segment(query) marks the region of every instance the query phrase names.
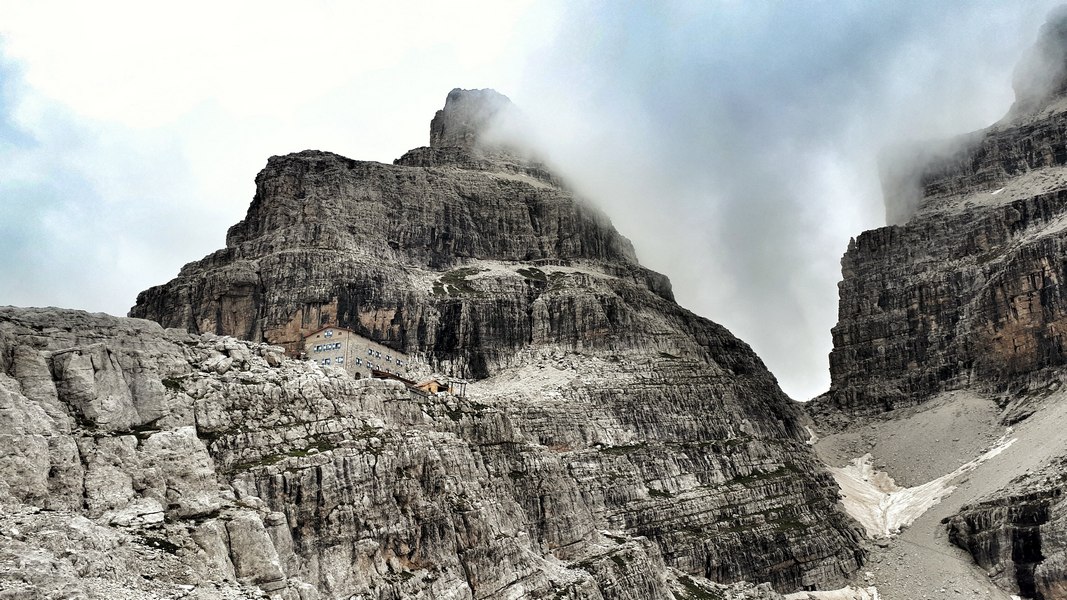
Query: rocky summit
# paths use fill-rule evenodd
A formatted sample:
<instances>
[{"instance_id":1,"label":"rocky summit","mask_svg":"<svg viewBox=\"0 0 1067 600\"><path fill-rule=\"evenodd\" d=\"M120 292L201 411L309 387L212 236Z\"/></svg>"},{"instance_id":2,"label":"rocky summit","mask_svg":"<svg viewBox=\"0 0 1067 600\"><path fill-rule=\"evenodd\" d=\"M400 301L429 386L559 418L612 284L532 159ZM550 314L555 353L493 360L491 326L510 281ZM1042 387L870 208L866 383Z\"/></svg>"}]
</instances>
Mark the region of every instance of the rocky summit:
<instances>
[{"instance_id":1,"label":"rocky summit","mask_svg":"<svg viewBox=\"0 0 1067 600\"><path fill-rule=\"evenodd\" d=\"M430 146L413 150L389 166L312 150L269 159L246 217L229 230L225 248L185 266L174 280L140 294L128 320L69 311L6 308L0 311L0 418L3 422L0 553L30 557L0 572L0 586L26 598L70 592L90 597L311 598L780 598L779 592L839 587L865 560L859 527L837 508L838 487L811 450L806 420L751 349L727 330L676 305L667 279L638 265L632 247L601 212L574 194L542 165L494 137L492 127L515 108L496 92L453 90L431 124ZM345 328L394 350L467 387L431 394L401 379L354 378L341 368L298 359L305 337L325 326Z\"/></svg>"}]
</instances>

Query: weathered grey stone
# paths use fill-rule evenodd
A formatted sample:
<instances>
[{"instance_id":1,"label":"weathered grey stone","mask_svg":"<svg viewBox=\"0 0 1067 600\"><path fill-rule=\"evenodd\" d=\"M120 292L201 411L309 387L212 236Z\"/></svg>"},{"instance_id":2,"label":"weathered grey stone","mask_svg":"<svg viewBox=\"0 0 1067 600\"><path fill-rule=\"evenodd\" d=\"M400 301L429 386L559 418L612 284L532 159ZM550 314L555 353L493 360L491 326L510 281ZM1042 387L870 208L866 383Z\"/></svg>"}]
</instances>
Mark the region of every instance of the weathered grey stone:
<instances>
[{"instance_id":1,"label":"weathered grey stone","mask_svg":"<svg viewBox=\"0 0 1067 600\"><path fill-rule=\"evenodd\" d=\"M362 561L389 566L385 550L360 559L348 548L326 555L301 540L331 541L336 528L317 530L336 510L330 498L318 500L320 484L371 495L384 512L359 536L380 540L381 530L404 522L412 532L423 526L402 502L437 505L432 493L394 475L397 469L417 469L435 481L451 468L471 475L465 494L481 498L487 485L504 490L494 501L509 515L490 518L531 534L528 542L493 549L503 557L472 585L478 590L506 587L503 578L527 572L545 552L565 561L586 555L600 527L652 538L674 567L723 582L767 578L783 589L838 581L863 560L854 529L836 510L836 489L805 445L799 412L750 348L723 328L674 304L667 279L639 266L630 245L600 212L520 158L476 151L480 118L470 116L494 95L454 91L434 124L433 167L407 156L394 165L354 161L319 151L272 158L257 178L257 192L246 218L227 235L227 248L187 266L173 282L142 292L131 314L198 331L282 345L295 355L302 335L333 322L417 356L437 370L482 381L518 379L530 365L567 372L565 385L478 395L482 412L451 398L441 406L415 408L400 387L325 392L302 385L297 399L253 368L231 388L227 344L218 342L203 368L221 376L226 396L220 401L214 380L189 379L199 430L214 437L209 449L222 464L248 468L316 444L337 444L350 431L379 421L343 412L334 394L395 394L405 413L388 404L365 409L385 425L387 434L358 441L361 456L319 466L312 484L302 470L252 481L242 476L242 495L264 498L271 510L285 511L293 528L317 528L293 537L297 556L317 552L332 565ZM445 520L443 548L487 544L487 532ZM448 434L449 457L427 451L427 432L402 439L389 431L398 426ZM363 584L363 575L344 575L329 592ZM453 565L435 545L431 559ZM463 568L469 574L482 573L471 558ZM322 580L335 565L306 580ZM404 537L409 547L427 547Z\"/></svg>"},{"instance_id":2,"label":"weathered grey stone","mask_svg":"<svg viewBox=\"0 0 1067 600\"><path fill-rule=\"evenodd\" d=\"M43 428L68 451L62 461L49 443L35 459L44 482L0 461L3 482L35 481L22 496L5 487L0 500L20 507L57 505L92 518L90 539L107 532L112 555L82 554L113 569L104 581L124 581L143 572L183 585L218 585L206 598L244 598L240 581L269 591L278 598L342 598L356 593L429 599L553 595L571 598L668 598L683 576L665 567L665 556L703 582L700 555L724 565L711 574L724 579L778 561L791 544L807 544L813 560L803 581L831 579L845 567L830 560L839 530L829 504L835 490L804 472L816 469L802 443L792 441L778 448L757 436L772 437L753 415L735 421L709 412L705 395L676 394L656 403L640 387L652 385L653 363L625 353L616 360L551 350L526 357L539 370L564 373L562 386L523 386L521 377L507 373L483 383L477 399L421 395L396 382L359 380L293 360L271 369L262 346L245 344L249 371L220 373L208 365L218 357L214 339L172 339L161 330L144 330L139 321L56 311L0 309L0 343L11 349L27 344L46 357L52 352L39 334L61 322L72 326L54 342L69 350L89 340L116 357L145 353L156 357L157 369L142 361L123 379L154 372L171 414L123 433L87 421L63 435L49 430L54 420L7 375L0 375L5 402L22 411L8 429L16 436L31 436ZM55 573L56 565L71 565L67 585L86 590L105 584L84 579L95 570L77 552L42 563L25 563L16 573ZM772 539L756 559L733 554L734 548L763 534ZM720 427L725 441L685 442ZM661 376L675 377L700 367L683 361ZM137 566L148 549L167 568ZM58 585L43 577L30 587L38 593ZM797 517L779 521L782 509ZM37 551L19 545L19 556ZM62 542L75 549L87 541Z\"/></svg>"},{"instance_id":3,"label":"weathered grey stone","mask_svg":"<svg viewBox=\"0 0 1067 600\"><path fill-rule=\"evenodd\" d=\"M1018 68L1015 82L1016 102L1004 119L988 128L919 154L922 159L887 172L887 214L906 217L901 224L865 232L852 242L842 261L839 322L833 330L834 348L830 358L831 390L807 407L822 424L845 426L857 415L871 415L926 402L945 390L968 389L999 394L1006 424L1027 418L1062 384L1067 356L1067 175L1067 11L1054 11L1031 55ZM1067 458L1061 458L1039 471L1029 472L987 498L963 508L947 524L951 541L965 549L998 585L1023 598L1067 599L1067 485L1063 474ZM915 209L902 214L893 203Z\"/></svg>"},{"instance_id":4,"label":"weathered grey stone","mask_svg":"<svg viewBox=\"0 0 1067 600\"><path fill-rule=\"evenodd\" d=\"M245 219L230 230L226 249L185 267L175 281L142 293L133 313L205 334L193 335L140 320L44 309L0 309L0 365L30 396L11 386L13 400L76 446L77 468L63 470L71 509L169 555L175 584L213 581L228 591L254 585L278 598L593 598L669 600L689 583L718 594L722 583L765 580L782 590L838 584L864 560L857 528L836 508L837 488L807 446L800 413L749 347L721 327L674 304L667 279L637 265L632 248L601 214L524 159L440 144L430 149L436 166L380 165L313 151L272 159L257 179L257 193ZM339 370L280 358L279 345L293 352L301 334L333 321L417 356L439 371L471 377L466 397L422 394L397 381L353 380ZM60 464L60 453L48 447L37 463ZM41 505L38 492L13 501ZM442 141L457 133L442 125Z\"/></svg>"},{"instance_id":5,"label":"weathered grey stone","mask_svg":"<svg viewBox=\"0 0 1067 600\"><path fill-rule=\"evenodd\" d=\"M1067 458L1062 458L1056 463L1027 475L987 500L963 508L948 524L949 537L952 542L968 551L980 567L984 568L999 585L1023 597L1053 599L1067 597L1067 502L1067 478L1064 474Z\"/></svg>"},{"instance_id":6,"label":"weathered grey stone","mask_svg":"<svg viewBox=\"0 0 1067 600\"><path fill-rule=\"evenodd\" d=\"M229 540L225 523L217 519L208 519L193 529L190 534L191 538L203 554L202 559L209 569L205 576L213 580L217 578L233 582L237 577L230 557Z\"/></svg>"},{"instance_id":7,"label":"weathered grey stone","mask_svg":"<svg viewBox=\"0 0 1067 600\"><path fill-rule=\"evenodd\" d=\"M141 468L152 471L164 485L163 496L168 516L175 518L195 517L218 511L222 506L213 462L203 442L197 437L195 427L187 426L173 430L154 433L147 437L138 448L145 456Z\"/></svg>"},{"instance_id":8,"label":"weathered grey stone","mask_svg":"<svg viewBox=\"0 0 1067 600\"><path fill-rule=\"evenodd\" d=\"M7 494L28 502L44 502L49 496L48 470L51 462L48 443L47 430L27 433L26 428L36 429L35 425L47 423L47 416L37 407L27 402L19 402L20 398L9 386L10 379L0 379L0 428L0 463L0 471L4 476L0 483L6 490Z\"/></svg>"},{"instance_id":9,"label":"weathered grey stone","mask_svg":"<svg viewBox=\"0 0 1067 600\"><path fill-rule=\"evenodd\" d=\"M1050 382L1044 373L1067 365L1067 286L1061 285L1067 253L1067 231L1060 225L1067 216L1067 103L1064 96L1063 66L1040 86L1043 91L1017 89L1017 103L1007 117L987 129L966 135L928 156L926 161L887 183L898 188L912 186L918 195L917 211L905 223L865 232L852 241L842 261L839 314L830 361L832 382L830 391L811 406L816 413L868 414L913 405L940 391L971 387L1014 393ZM1067 42L1067 13L1058 10L1044 29L1038 52L1062 58ZM886 188L887 204L901 194L900 189Z\"/></svg>"},{"instance_id":10,"label":"weathered grey stone","mask_svg":"<svg viewBox=\"0 0 1067 600\"><path fill-rule=\"evenodd\" d=\"M255 513L243 513L227 521L226 528L230 551L230 556L238 582L253 584L269 592L280 590L285 587L286 579L281 567L278 555L268 535L261 519Z\"/></svg>"}]
</instances>

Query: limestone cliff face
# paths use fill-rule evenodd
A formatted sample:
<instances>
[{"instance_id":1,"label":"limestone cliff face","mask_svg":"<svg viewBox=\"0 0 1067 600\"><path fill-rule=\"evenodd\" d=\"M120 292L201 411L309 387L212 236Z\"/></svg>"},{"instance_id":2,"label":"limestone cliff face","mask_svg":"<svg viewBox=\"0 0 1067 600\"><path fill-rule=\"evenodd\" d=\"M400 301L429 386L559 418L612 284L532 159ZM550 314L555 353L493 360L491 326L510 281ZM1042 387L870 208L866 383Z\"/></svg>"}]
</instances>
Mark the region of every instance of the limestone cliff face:
<instances>
[{"instance_id":1,"label":"limestone cliff face","mask_svg":"<svg viewBox=\"0 0 1067 600\"><path fill-rule=\"evenodd\" d=\"M994 393L1003 403L1002 419L1007 425L1032 415L1062 384L1067 353L1067 167L1067 11L1054 12L1035 48L1019 67L1015 78L1016 101L1005 118L991 127L923 151L883 170L888 218L899 224L863 233L851 243L842 261L838 325L833 330L834 348L830 356L832 388L808 407L825 424L846 424L856 415L870 415L925 402L943 391L963 388ZM965 549L998 585L1022 597L1051 600L1067 597L1067 510L1063 472L1067 459L1061 457L1037 470L1023 474L1003 489L962 509L946 523L950 541Z\"/></svg>"},{"instance_id":2,"label":"limestone cliff face","mask_svg":"<svg viewBox=\"0 0 1067 600\"><path fill-rule=\"evenodd\" d=\"M1038 472L1028 474L1014 481L1008 488L977 504L964 507L948 524L949 537L952 542L970 552L977 564L987 570L998 584L1024 597L1049 600L1067 597L1067 547L1063 542L1063 532L1067 530L1067 501L1064 493L1067 488L1067 479L1064 475L1067 459L1062 459Z\"/></svg>"},{"instance_id":3,"label":"limestone cliff face","mask_svg":"<svg viewBox=\"0 0 1067 600\"><path fill-rule=\"evenodd\" d=\"M1017 100L1008 116L988 129L965 136L926 155L927 161L904 170L888 168L887 213L907 222L863 233L854 240L842 260L839 321L833 332L834 348L830 356L832 389L815 403L815 410L830 406L853 414L879 412L917 403L938 391L973 385L1002 391L1040 383L1044 371L1066 364L1067 288L1060 285L1067 273L1067 103L1061 93L1064 66L1043 72L1052 82L1023 84L1034 76L1024 62L1016 81ZM1058 15L1045 27L1037 56L1063 56L1065 21ZM914 213L899 212L914 203Z\"/></svg>"},{"instance_id":4,"label":"limestone cliff face","mask_svg":"<svg viewBox=\"0 0 1067 600\"><path fill-rule=\"evenodd\" d=\"M113 598L251 598L265 592L274 598L575 598L660 599L704 597L781 599L770 587L719 586L703 578L763 577L784 587L836 578L856 560L853 532L832 509L835 491L800 443L768 440L754 423L733 422L734 436L695 442L692 432L715 429L700 403L718 404L713 397L676 394L654 408L639 389L656 386L651 364L635 365L608 399L597 378L615 379L616 362L575 355L530 369L564 375L509 377L468 398L421 395L396 382L352 379L343 371L282 358L282 348L163 328L153 322L50 309L0 309L0 544L0 586L20 599L69 594Z\"/></svg>"},{"instance_id":5,"label":"limestone cliff face","mask_svg":"<svg viewBox=\"0 0 1067 600\"><path fill-rule=\"evenodd\" d=\"M257 193L245 219L229 231L226 248L183 268L177 279L142 293L131 314L185 330L233 336L294 349L303 333L334 322L418 356L445 372L472 378L467 400L451 399L443 406L396 389L397 398L368 408L378 419L395 423L396 433L384 436L337 416L288 415L305 404L271 388L233 387L215 401L207 448L234 483L288 518L295 571L330 597L394 583L383 569L416 574L402 596L464 584L475 597L509 597L518 590L572 589L536 573L561 561L593 575L574 579L573 597L667 597L663 566L721 582L769 581L782 590L834 584L862 562L858 531L836 510L837 488L804 443L801 415L750 348L721 327L674 304L667 279L638 265L631 246L600 212L575 197L537 163L470 135L467 98L455 90L434 122L431 147L414 150L390 166L311 151L272 159L257 179ZM334 457L275 463L280 438L309 435L306 423L326 421L314 432ZM324 390L322 402L364 393ZM277 398L277 408L259 408L258 398ZM625 555L616 555L613 544L625 544ZM594 583L611 572L611 585Z\"/></svg>"}]
</instances>

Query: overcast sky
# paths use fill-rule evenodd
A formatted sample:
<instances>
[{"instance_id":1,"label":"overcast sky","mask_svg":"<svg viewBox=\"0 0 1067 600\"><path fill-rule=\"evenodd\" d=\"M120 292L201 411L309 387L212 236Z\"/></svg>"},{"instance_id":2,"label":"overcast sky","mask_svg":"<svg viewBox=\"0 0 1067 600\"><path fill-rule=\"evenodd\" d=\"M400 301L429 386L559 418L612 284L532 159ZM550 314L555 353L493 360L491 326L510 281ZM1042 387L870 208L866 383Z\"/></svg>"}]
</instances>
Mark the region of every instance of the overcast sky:
<instances>
[{"instance_id":1,"label":"overcast sky","mask_svg":"<svg viewBox=\"0 0 1067 600\"><path fill-rule=\"evenodd\" d=\"M839 259L852 235L885 224L876 161L880 147L904 140L943 137L990 125L1011 105L1011 68L1032 40L1054 2L861 1L531 2L187 2L165 5L142 2L0 2L0 254L0 304L52 305L124 315L141 289L170 280L181 266L223 246L225 230L242 217L254 192L254 177L270 155L312 148L385 163L428 141L428 122L452 87L492 87L511 97L537 125L540 144L572 185L601 207L633 242L644 265L670 275L680 304L725 325L755 348L793 398L806 399L828 388L829 329L836 323Z\"/></svg>"}]
</instances>

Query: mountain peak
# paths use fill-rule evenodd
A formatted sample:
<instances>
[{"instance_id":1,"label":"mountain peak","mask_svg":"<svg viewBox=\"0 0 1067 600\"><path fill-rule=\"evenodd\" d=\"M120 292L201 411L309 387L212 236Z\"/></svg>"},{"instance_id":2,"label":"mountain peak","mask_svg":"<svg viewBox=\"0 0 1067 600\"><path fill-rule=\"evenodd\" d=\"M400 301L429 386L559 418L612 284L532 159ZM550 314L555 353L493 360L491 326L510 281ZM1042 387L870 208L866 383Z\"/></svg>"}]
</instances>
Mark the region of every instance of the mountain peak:
<instances>
[{"instance_id":1,"label":"mountain peak","mask_svg":"<svg viewBox=\"0 0 1067 600\"><path fill-rule=\"evenodd\" d=\"M508 97L492 89L468 89L455 88L448 94L444 108L438 111L431 122L430 135L430 147L435 148L460 147L469 149L477 144L492 125L495 119L508 111L514 110L514 106Z\"/></svg>"},{"instance_id":2,"label":"mountain peak","mask_svg":"<svg viewBox=\"0 0 1067 600\"><path fill-rule=\"evenodd\" d=\"M1054 101L1067 95L1067 6L1062 6L1050 12L1045 24L1041 28L1038 38L1034 45L1020 61L1013 74L1013 87L1015 94L1015 101L1009 113L1010 117L1021 116L1036 113L1047 107Z\"/></svg>"}]
</instances>

